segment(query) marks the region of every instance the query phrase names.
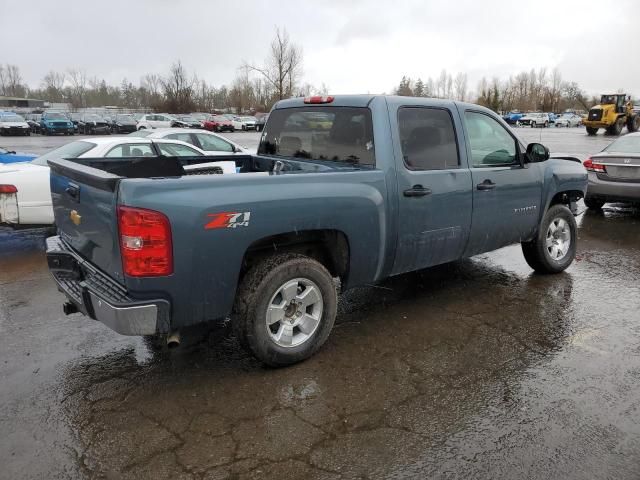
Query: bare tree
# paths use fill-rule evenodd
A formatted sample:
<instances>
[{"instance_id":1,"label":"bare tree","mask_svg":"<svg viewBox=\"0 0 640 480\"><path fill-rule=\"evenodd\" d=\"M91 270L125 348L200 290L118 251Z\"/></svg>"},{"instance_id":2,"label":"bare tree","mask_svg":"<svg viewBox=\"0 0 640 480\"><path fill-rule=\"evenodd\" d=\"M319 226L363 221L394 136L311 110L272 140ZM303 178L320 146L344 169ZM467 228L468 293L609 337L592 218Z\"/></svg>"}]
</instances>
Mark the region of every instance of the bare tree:
<instances>
[{"instance_id":1,"label":"bare tree","mask_svg":"<svg viewBox=\"0 0 640 480\"><path fill-rule=\"evenodd\" d=\"M165 108L172 112L179 113L191 111L194 105L194 87L196 80L195 78L189 79L186 70L179 60L172 65L168 76L161 79L161 83L165 99Z\"/></svg>"},{"instance_id":2,"label":"bare tree","mask_svg":"<svg viewBox=\"0 0 640 480\"><path fill-rule=\"evenodd\" d=\"M62 102L64 99L64 92L63 92L65 81L65 74L59 72L51 71L46 74L41 83L41 87L45 92L49 101L58 102Z\"/></svg>"},{"instance_id":3,"label":"bare tree","mask_svg":"<svg viewBox=\"0 0 640 480\"><path fill-rule=\"evenodd\" d=\"M459 101L465 101L467 96L467 75L461 72L456 75L454 82L455 99Z\"/></svg>"},{"instance_id":4,"label":"bare tree","mask_svg":"<svg viewBox=\"0 0 640 480\"><path fill-rule=\"evenodd\" d=\"M71 89L71 102L74 107L86 107L87 74L83 70L70 69L67 71Z\"/></svg>"},{"instance_id":5,"label":"bare tree","mask_svg":"<svg viewBox=\"0 0 640 480\"><path fill-rule=\"evenodd\" d=\"M263 67L259 67L245 63L247 68L260 74L273 88L278 99L290 97L294 91L302 72L302 49L291 41L287 31L276 28L276 35L271 43L269 55Z\"/></svg>"},{"instance_id":6,"label":"bare tree","mask_svg":"<svg viewBox=\"0 0 640 480\"><path fill-rule=\"evenodd\" d=\"M0 65L0 95L19 97L26 96L27 91L27 87L23 84L23 80L18 66L10 64Z\"/></svg>"}]
</instances>

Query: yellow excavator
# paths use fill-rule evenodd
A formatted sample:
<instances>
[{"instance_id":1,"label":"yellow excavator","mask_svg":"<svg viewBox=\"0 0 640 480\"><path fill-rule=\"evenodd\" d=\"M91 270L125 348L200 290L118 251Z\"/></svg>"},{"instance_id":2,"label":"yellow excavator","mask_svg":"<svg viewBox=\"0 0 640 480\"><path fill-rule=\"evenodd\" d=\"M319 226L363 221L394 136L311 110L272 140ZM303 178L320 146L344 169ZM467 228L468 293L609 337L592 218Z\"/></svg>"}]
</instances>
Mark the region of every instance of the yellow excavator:
<instances>
[{"instance_id":1,"label":"yellow excavator","mask_svg":"<svg viewBox=\"0 0 640 480\"><path fill-rule=\"evenodd\" d=\"M624 94L606 94L601 96L600 103L592 107L589 111L587 117L583 122L586 128L588 135L596 135L599 128L605 128L607 134L612 135L619 135L626 124L628 132L634 132L640 130L640 116L634 112L631 97Z\"/></svg>"}]
</instances>

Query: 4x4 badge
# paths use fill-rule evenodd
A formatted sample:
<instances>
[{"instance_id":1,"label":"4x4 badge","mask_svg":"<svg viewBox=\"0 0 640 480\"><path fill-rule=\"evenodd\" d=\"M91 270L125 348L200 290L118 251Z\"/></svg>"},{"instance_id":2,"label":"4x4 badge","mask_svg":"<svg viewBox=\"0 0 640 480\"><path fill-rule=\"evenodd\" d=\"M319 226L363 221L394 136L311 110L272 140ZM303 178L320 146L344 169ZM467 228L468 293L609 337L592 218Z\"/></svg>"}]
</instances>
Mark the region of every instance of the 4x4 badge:
<instances>
[{"instance_id":1,"label":"4x4 badge","mask_svg":"<svg viewBox=\"0 0 640 480\"><path fill-rule=\"evenodd\" d=\"M224 213L208 214L207 215L211 220L203 227L207 229L234 228L243 226L248 228L250 217L250 212L222 212Z\"/></svg>"}]
</instances>

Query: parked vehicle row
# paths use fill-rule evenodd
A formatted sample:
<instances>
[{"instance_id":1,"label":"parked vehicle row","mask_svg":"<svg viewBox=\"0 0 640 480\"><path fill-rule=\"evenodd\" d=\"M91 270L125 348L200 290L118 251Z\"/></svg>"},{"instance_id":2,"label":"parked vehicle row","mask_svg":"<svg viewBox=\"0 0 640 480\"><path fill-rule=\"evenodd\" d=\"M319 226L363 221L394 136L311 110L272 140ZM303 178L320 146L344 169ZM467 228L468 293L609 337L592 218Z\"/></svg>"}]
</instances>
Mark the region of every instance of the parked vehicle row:
<instances>
[{"instance_id":1,"label":"parked vehicle row","mask_svg":"<svg viewBox=\"0 0 640 480\"><path fill-rule=\"evenodd\" d=\"M539 127L546 128L551 126L560 127L576 127L582 125L582 117L576 114L567 112L559 115L553 113L537 112L521 113L523 112L514 111L502 116L508 124L520 127L521 126Z\"/></svg>"}]
</instances>

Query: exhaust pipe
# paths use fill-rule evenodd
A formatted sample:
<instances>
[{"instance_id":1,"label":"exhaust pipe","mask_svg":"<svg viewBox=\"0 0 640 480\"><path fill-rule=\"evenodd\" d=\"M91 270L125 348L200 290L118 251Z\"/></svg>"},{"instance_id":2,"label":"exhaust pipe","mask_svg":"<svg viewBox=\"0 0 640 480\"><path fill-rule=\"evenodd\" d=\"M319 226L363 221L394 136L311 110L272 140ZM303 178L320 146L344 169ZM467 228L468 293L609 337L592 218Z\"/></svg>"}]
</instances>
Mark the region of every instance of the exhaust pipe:
<instances>
[{"instance_id":1,"label":"exhaust pipe","mask_svg":"<svg viewBox=\"0 0 640 480\"><path fill-rule=\"evenodd\" d=\"M167 346L170 350L171 349L178 347L180 344L181 339L180 338L180 332L178 331L172 331L167 337Z\"/></svg>"}]
</instances>

